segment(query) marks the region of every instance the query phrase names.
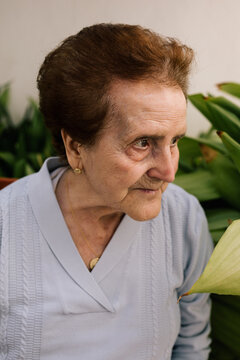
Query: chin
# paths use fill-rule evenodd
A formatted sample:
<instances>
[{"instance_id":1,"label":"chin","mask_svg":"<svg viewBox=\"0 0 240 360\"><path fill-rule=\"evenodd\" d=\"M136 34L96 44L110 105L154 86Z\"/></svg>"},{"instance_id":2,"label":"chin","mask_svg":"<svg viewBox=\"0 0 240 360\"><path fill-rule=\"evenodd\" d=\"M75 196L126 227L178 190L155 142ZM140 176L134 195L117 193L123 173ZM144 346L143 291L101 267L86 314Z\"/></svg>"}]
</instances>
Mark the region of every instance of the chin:
<instances>
[{"instance_id":1,"label":"chin","mask_svg":"<svg viewBox=\"0 0 240 360\"><path fill-rule=\"evenodd\" d=\"M145 221L150 220L156 217L157 217L160 212L161 208L161 200L157 205L149 207L151 206L147 205L149 206L144 206L142 207L140 206L134 209L131 209L131 211L127 212L127 215L133 219L137 221Z\"/></svg>"}]
</instances>

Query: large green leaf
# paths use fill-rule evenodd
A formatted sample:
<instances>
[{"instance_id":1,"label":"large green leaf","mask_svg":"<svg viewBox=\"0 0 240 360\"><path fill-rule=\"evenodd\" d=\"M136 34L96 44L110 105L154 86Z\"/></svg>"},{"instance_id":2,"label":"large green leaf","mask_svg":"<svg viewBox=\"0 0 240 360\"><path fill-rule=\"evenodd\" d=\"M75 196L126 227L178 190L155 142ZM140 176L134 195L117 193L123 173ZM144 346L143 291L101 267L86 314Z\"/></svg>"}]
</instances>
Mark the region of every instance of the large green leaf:
<instances>
[{"instance_id":1,"label":"large green leaf","mask_svg":"<svg viewBox=\"0 0 240 360\"><path fill-rule=\"evenodd\" d=\"M207 215L208 224L211 235L215 245L217 243L224 233L228 226L230 221L234 221L235 220L240 219L240 211L237 210L229 207L217 207L219 208L214 207L216 208L205 209L206 217Z\"/></svg>"},{"instance_id":2,"label":"large green leaf","mask_svg":"<svg viewBox=\"0 0 240 360\"><path fill-rule=\"evenodd\" d=\"M223 296L215 294L212 294L211 297L214 302L216 302L220 303L229 307L231 307L238 311L239 311L239 317L240 315L240 296L233 296L231 295ZM240 336L240 326L238 329Z\"/></svg>"},{"instance_id":3,"label":"large green leaf","mask_svg":"<svg viewBox=\"0 0 240 360\"><path fill-rule=\"evenodd\" d=\"M189 174L182 174L176 177L174 183L185 189L188 192L194 195L201 201L205 201L217 199L221 198L221 196L215 185L213 175L208 171L203 169L199 169Z\"/></svg>"},{"instance_id":4,"label":"large green leaf","mask_svg":"<svg viewBox=\"0 0 240 360\"><path fill-rule=\"evenodd\" d=\"M197 94L189 95L188 98L193 105L209 120L210 120L211 116L211 111L210 113L209 109L206 104L206 98L203 94L199 93Z\"/></svg>"},{"instance_id":5,"label":"large green leaf","mask_svg":"<svg viewBox=\"0 0 240 360\"><path fill-rule=\"evenodd\" d=\"M217 130L225 131L237 141L240 137L240 118L235 114L238 110L234 105L230 105L230 102L226 101L222 101L221 98L206 97L202 94L189 95L189 99L192 103L211 123Z\"/></svg>"},{"instance_id":6,"label":"large green leaf","mask_svg":"<svg viewBox=\"0 0 240 360\"><path fill-rule=\"evenodd\" d=\"M208 164L209 169L211 169L215 185L222 198L232 206L239 210L240 210L240 175L231 159L219 153L216 157L211 160Z\"/></svg>"},{"instance_id":7,"label":"large green leaf","mask_svg":"<svg viewBox=\"0 0 240 360\"><path fill-rule=\"evenodd\" d=\"M218 131L218 133L223 143L228 151L231 158L235 164L238 171L240 172L240 142L239 143L237 142L228 135L227 133ZM240 141L240 139L238 140Z\"/></svg>"},{"instance_id":8,"label":"large green leaf","mask_svg":"<svg viewBox=\"0 0 240 360\"><path fill-rule=\"evenodd\" d=\"M213 149L218 151L223 154L227 154L226 148L224 147L222 143L216 140L214 140L210 138L199 137L195 138L189 137L188 139L195 142L199 144L202 144L207 145ZM184 158L185 160L185 157Z\"/></svg>"},{"instance_id":9,"label":"large green leaf","mask_svg":"<svg viewBox=\"0 0 240 360\"><path fill-rule=\"evenodd\" d=\"M221 90L238 98L240 98L240 84L238 83L230 82L228 83L223 83L217 84L217 87Z\"/></svg>"},{"instance_id":10,"label":"large green leaf","mask_svg":"<svg viewBox=\"0 0 240 360\"><path fill-rule=\"evenodd\" d=\"M226 359L238 360L240 355L240 348L239 344L240 334L240 308L235 308L232 300L228 305L227 300L229 298L234 298L236 303L240 303L240 300L238 296L227 296L229 295L222 296L218 295L218 299L214 293L214 298L212 294L212 311L211 315L212 329L212 337L217 340L224 344L228 348L228 352L224 353L218 353L216 360L228 360ZM235 356L231 358L231 353L235 354ZM226 301L226 303L223 302ZM214 351L217 352L217 350Z\"/></svg>"},{"instance_id":11,"label":"large green leaf","mask_svg":"<svg viewBox=\"0 0 240 360\"><path fill-rule=\"evenodd\" d=\"M216 230L225 229L227 228L229 224L228 220L233 220L240 219L240 211L237 210L229 207L224 207L220 208L208 209L205 210L208 221L209 229L212 230Z\"/></svg>"},{"instance_id":12,"label":"large green leaf","mask_svg":"<svg viewBox=\"0 0 240 360\"><path fill-rule=\"evenodd\" d=\"M217 130L225 131L226 132L233 138L237 141L240 139L240 120L236 115L229 111L224 109L220 106L210 101L206 101L206 105L208 109L211 114L209 118L209 119L213 125Z\"/></svg>"},{"instance_id":13,"label":"large green leaf","mask_svg":"<svg viewBox=\"0 0 240 360\"><path fill-rule=\"evenodd\" d=\"M234 114L240 119L240 107L227 99L224 97L210 97L206 100L209 102L211 102L218 105L224 109L229 111Z\"/></svg>"},{"instance_id":14,"label":"large green leaf","mask_svg":"<svg viewBox=\"0 0 240 360\"><path fill-rule=\"evenodd\" d=\"M179 165L181 169L186 171L187 172L193 171L196 168L195 159L200 157L202 156L199 145L198 144L194 139L186 136L182 139L179 142L178 146L180 154L180 161Z\"/></svg>"},{"instance_id":15,"label":"large green leaf","mask_svg":"<svg viewBox=\"0 0 240 360\"><path fill-rule=\"evenodd\" d=\"M240 256L240 248L239 244L240 238L240 219L234 221L227 229L216 246L203 272L197 281L193 285L189 291L181 296L179 299L183 296L189 295L195 293L212 293L228 295L240 295L240 264L239 260Z\"/></svg>"}]
</instances>

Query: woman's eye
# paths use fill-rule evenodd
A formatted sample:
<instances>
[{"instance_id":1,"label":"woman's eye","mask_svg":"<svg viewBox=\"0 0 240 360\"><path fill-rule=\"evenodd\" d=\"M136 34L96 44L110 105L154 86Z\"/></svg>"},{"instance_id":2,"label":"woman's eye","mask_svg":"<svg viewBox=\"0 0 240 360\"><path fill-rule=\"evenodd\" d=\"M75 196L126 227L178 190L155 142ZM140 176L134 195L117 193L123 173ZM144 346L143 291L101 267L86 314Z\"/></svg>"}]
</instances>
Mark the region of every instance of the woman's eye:
<instances>
[{"instance_id":1,"label":"woman's eye","mask_svg":"<svg viewBox=\"0 0 240 360\"><path fill-rule=\"evenodd\" d=\"M171 142L170 146L173 147L177 145L179 139L176 137L177 138L173 138L171 141Z\"/></svg>"},{"instance_id":2,"label":"woman's eye","mask_svg":"<svg viewBox=\"0 0 240 360\"><path fill-rule=\"evenodd\" d=\"M141 139L139 140L134 143L134 147L135 146L139 148L144 149L148 147L149 145L148 139Z\"/></svg>"}]
</instances>

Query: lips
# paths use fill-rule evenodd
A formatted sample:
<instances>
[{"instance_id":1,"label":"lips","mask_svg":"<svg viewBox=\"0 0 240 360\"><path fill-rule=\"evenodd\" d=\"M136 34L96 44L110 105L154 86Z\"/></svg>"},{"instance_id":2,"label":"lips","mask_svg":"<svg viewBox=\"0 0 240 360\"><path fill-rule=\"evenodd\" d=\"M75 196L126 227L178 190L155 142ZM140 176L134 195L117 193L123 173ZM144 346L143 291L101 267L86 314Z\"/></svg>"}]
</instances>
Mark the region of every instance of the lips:
<instances>
[{"instance_id":1,"label":"lips","mask_svg":"<svg viewBox=\"0 0 240 360\"><path fill-rule=\"evenodd\" d=\"M144 188L137 188L137 190L150 191L158 191L159 189L158 187L158 189Z\"/></svg>"},{"instance_id":2,"label":"lips","mask_svg":"<svg viewBox=\"0 0 240 360\"><path fill-rule=\"evenodd\" d=\"M157 193L155 192L159 191L159 189L155 189L143 188L137 188L134 190L138 190L146 193Z\"/></svg>"},{"instance_id":3,"label":"lips","mask_svg":"<svg viewBox=\"0 0 240 360\"><path fill-rule=\"evenodd\" d=\"M159 186L157 187L159 188L154 188L140 187L136 187L135 190L142 190L155 191L159 191L164 183L163 183Z\"/></svg>"}]
</instances>

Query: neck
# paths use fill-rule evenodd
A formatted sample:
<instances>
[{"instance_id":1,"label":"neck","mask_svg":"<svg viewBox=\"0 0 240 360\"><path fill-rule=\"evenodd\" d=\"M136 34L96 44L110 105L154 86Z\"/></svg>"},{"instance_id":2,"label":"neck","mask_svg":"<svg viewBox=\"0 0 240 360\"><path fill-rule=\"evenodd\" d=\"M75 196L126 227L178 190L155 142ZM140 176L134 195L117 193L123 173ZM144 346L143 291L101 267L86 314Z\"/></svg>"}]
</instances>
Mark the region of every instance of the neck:
<instances>
[{"instance_id":1,"label":"neck","mask_svg":"<svg viewBox=\"0 0 240 360\"><path fill-rule=\"evenodd\" d=\"M63 213L68 214L72 211L74 212L75 216L83 222L90 223L95 226L102 228L103 230L110 226L111 223L114 229L117 227L121 220L124 214L122 212L114 210L106 206L102 206L95 198L91 196L84 186L84 181L80 182L80 177L73 174L71 170L67 170L63 175L59 182L56 190L56 194L58 201Z\"/></svg>"}]
</instances>

